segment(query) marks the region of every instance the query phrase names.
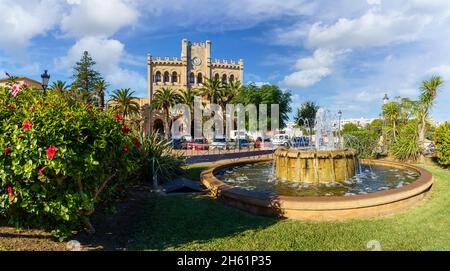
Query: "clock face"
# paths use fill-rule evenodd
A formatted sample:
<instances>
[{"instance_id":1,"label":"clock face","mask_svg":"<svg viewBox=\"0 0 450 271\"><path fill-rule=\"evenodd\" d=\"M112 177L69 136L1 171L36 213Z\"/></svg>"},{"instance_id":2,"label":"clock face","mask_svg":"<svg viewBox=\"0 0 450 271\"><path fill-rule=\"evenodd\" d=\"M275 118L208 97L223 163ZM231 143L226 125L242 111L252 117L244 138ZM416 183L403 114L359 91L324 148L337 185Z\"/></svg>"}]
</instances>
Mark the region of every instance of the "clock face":
<instances>
[{"instance_id":1,"label":"clock face","mask_svg":"<svg viewBox=\"0 0 450 271\"><path fill-rule=\"evenodd\" d=\"M192 61L193 64L198 66L199 65L201 64L201 60L197 57L194 57Z\"/></svg>"}]
</instances>

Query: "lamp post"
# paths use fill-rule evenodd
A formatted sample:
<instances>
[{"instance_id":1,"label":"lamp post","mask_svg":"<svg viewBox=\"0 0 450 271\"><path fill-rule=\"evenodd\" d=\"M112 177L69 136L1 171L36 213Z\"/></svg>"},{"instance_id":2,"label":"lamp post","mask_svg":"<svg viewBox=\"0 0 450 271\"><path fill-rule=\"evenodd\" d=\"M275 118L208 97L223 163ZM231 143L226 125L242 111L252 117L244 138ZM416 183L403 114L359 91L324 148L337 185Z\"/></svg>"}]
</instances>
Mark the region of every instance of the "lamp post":
<instances>
[{"instance_id":1,"label":"lamp post","mask_svg":"<svg viewBox=\"0 0 450 271\"><path fill-rule=\"evenodd\" d=\"M338 147L341 148L342 141L341 138L341 124L342 112L340 109L338 112L339 121L338 126Z\"/></svg>"},{"instance_id":2,"label":"lamp post","mask_svg":"<svg viewBox=\"0 0 450 271\"><path fill-rule=\"evenodd\" d=\"M385 151L386 135L386 119L384 114L384 110L382 110L383 126L383 138L381 151L383 155ZM389 101L389 99L386 93L385 96L383 98L383 106L387 104Z\"/></svg>"},{"instance_id":3,"label":"lamp post","mask_svg":"<svg viewBox=\"0 0 450 271\"><path fill-rule=\"evenodd\" d=\"M42 80L42 84L43 94L44 99L46 96L46 92L48 85L48 81L49 83L50 76L47 71L46 69L44 72L45 73L41 75Z\"/></svg>"}]
</instances>

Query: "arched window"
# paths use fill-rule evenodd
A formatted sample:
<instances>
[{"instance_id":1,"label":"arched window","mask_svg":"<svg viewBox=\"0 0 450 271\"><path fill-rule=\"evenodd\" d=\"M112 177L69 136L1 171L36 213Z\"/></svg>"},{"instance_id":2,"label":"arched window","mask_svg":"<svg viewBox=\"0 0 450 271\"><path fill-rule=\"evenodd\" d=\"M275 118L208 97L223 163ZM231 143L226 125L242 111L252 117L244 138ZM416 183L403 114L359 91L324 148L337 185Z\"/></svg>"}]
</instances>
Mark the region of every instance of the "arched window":
<instances>
[{"instance_id":1,"label":"arched window","mask_svg":"<svg viewBox=\"0 0 450 271\"><path fill-rule=\"evenodd\" d=\"M217 72L215 75L215 80L220 80L220 76Z\"/></svg>"},{"instance_id":2,"label":"arched window","mask_svg":"<svg viewBox=\"0 0 450 271\"><path fill-rule=\"evenodd\" d=\"M170 80L169 72L166 71L164 74L164 83L168 83Z\"/></svg>"},{"instance_id":3,"label":"arched window","mask_svg":"<svg viewBox=\"0 0 450 271\"><path fill-rule=\"evenodd\" d=\"M161 82L161 72L159 71L157 71L155 75L155 82Z\"/></svg>"},{"instance_id":4,"label":"arched window","mask_svg":"<svg viewBox=\"0 0 450 271\"><path fill-rule=\"evenodd\" d=\"M172 82L175 83L178 81L178 77L177 72L174 71L172 74Z\"/></svg>"},{"instance_id":5,"label":"arched window","mask_svg":"<svg viewBox=\"0 0 450 271\"><path fill-rule=\"evenodd\" d=\"M189 83L191 84L195 84L195 77L194 73L190 73L189 79Z\"/></svg>"},{"instance_id":6,"label":"arched window","mask_svg":"<svg viewBox=\"0 0 450 271\"><path fill-rule=\"evenodd\" d=\"M229 80L231 82L235 80L235 79L234 75L230 75Z\"/></svg>"},{"instance_id":7,"label":"arched window","mask_svg":"<svg viewBox=\"0 0 450 271\"><path fill-rule=\"evenodd\" d=\"M226 84L227 82L227 78L226 74L223 74L222 79L222 84Z\"/></svg>"},{"instance_id":8,"label":"arched window","mask_svg":"<svg viewBox=\"0 0 450 271\"><path fill-rule=\"evenodd\" d=\"M203 77L201 73L198 73L197 80L197 84L202 84L203 82Z\"/></svg>"}]
</instances>

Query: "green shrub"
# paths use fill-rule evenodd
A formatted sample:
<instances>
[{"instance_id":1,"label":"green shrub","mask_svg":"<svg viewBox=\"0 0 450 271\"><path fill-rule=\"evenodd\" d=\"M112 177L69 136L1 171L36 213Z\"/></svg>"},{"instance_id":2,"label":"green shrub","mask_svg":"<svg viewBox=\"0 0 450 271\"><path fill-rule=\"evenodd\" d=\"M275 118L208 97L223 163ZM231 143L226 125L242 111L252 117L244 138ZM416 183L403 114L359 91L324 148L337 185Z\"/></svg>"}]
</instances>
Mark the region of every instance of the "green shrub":
<instances>
[{"instance_id":1,"label":"green shrub","mask_svg":"<svg viewBox=\"0 0 450 271\"><path fill-rule=\"evenodd\" d=\"M18 94L13 96L10 88L0 88L0 162L0 215L4 216L17 227L32 226L53 230L55 236L63 238L69 234L71 230L82 226L90 228L88 218L94 211L95 204L109 199L114 190L123 185L130 174L135 171L136 165L132 162L133 138L119 117L115 118L111 113L100 112L89 105L63 98L56 93L50 92L47 98L43 98L41 92L22 85Z\"/></svg>"},{"instance_id":2,"label":"green shrub","mask_svg":"<svg viewBox=\"0 0 450 271\"><path fill-rule=\"evenodd\" d=\"M401 161L416 161L417 159L423 151L418 142L418 128L417 121L413 120L415 121L410 121L405 125L400 128L397 138L392 144L390 149L393 156L397 159Z\"/></svg>"},{"instance_id":3,"label":"green shrub","mask_svg":"<svg viewBox=\"0 0 450 271\"><path fill-rule=\"evenodd\" d=\"M435 132L434 133L434 138L433 138L435 142L437 151L437 156L439 164L443 166L449 166L450 164L450 122L445 122L445 123L436 128Z\"/></svg>"},{"instance_id":4,"label":"green shrub","mask_svg":"<svg viewBox=\"0 0 450 271\"><path fill-rule=\"evenodd\" d=\"M375 131L364 129L360 129L356 131L350 131L343 135L344 141L344 147L356 150L359 157L364 158L374 158L376 155L376 150L378 143L379 137Z\"/></svg>"},{"instance_id":5,"label":"green shrub","mask_svg":"<svg viewBox=\"0 0 450 271\"><path fill-rule=\"evenodd\" d=\"M153 176L157 176L158 183L164 182L172 179L178 175L182 174L182 167L186 160L180 155L173 153L171 143L159 140L157 132L147 135L140 133L134 143L138 146L136 160L139 168L138 173L138 179L144 181L153 181Z\"/></svg>"}]
</instances>

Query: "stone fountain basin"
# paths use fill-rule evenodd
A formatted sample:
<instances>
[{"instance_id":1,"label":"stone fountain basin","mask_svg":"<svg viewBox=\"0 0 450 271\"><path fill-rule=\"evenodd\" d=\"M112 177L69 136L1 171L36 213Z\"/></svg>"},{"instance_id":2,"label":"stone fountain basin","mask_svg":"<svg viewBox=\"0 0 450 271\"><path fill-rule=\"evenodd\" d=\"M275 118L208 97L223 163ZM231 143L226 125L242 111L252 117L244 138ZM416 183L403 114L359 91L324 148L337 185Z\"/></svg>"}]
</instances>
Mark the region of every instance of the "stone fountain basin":
<instances>
[{"instance_id":1,"label":"stone fountain basin","mask_svg":"<svg viewBox=\"0 0 450 271\"><path fill-rule=\"evenodd\" d=\"M364 164L369 162L373 165L382 165L397 168L409 169L415 171L420 174L419 178L415 181L403 187L389 190L361 195L344 196L316 197L272 196L261 192L251 191L242 188L231 186L221 181L215 176L215 172L222 169L245 164L272 161L272 159L247 159L234 162L226 162L217 164L202 172L201 177L201 181L209 190L211 195L229 205L259 215L301 220L322 221L369 218L393 214L415 205L425 197L432 187L433 182L431 173L424 169L412 165L380 160L361 160Z\"/></svg>"}]
</instances>

